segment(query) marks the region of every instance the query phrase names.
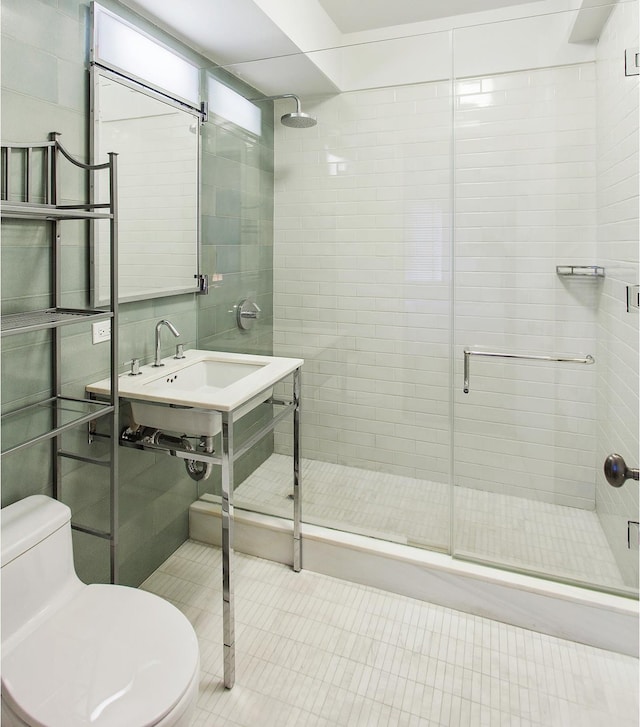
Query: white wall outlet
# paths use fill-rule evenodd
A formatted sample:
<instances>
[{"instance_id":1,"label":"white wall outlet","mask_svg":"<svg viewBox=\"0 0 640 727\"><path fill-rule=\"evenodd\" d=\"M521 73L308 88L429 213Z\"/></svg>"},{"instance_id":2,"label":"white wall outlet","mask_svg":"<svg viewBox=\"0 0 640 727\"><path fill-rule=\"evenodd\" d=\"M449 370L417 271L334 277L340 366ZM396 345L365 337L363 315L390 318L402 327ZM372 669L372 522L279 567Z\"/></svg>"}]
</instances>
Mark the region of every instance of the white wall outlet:
<instances>
[{"instance_id":1,"label":"white wall outlet","mask_svg":"<svg viewBox=\"0 0 640 727\"><path fill-rule=\"evenodd\" d=\"M100 321L92 324L92 343L95 344L111 340L111 320L106 320Z\"/></svg>"}]
</instances>

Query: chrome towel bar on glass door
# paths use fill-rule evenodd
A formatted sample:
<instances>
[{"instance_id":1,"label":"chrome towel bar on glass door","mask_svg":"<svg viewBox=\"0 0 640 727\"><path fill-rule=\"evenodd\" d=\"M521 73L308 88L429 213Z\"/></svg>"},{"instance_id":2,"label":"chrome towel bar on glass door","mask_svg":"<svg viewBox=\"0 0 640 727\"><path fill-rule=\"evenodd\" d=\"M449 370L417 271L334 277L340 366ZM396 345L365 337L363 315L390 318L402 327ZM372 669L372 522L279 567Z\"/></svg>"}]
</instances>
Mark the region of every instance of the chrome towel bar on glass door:
<instances>
[{"instance_id":1,"label":"chrome towel bar on glass door","mask_svg":"<svg viewBox=\"0 0 640 727\"><path fill-rule=\"evenodd\" d=\"M591 364L595 363L595 359L589 354L583 357L576 357L560 355L541 355L494 352L470 349L464 349L464 384L463 389L464 393L469 393L470 360L471 356L477 356L514 359L547 361L554 362L563 362L587 364Z\"/></svg>"}]
</instances>

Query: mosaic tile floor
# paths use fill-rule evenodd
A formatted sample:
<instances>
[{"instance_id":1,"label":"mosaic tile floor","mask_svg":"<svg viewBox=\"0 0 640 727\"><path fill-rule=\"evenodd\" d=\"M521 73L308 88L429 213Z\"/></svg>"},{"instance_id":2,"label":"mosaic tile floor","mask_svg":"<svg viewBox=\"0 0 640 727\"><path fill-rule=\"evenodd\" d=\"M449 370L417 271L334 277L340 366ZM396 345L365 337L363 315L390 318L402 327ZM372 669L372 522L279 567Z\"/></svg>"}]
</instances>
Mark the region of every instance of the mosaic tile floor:
<instances>
[{"instance_id":1,"label":"mosaic tile floor","mask_svg":"<svg viewBox=\"0 0 640 727\"><path fill-rule=\"evenodd\" d=\"M200 695L193 727L613 727L638 727L638 660L310 572L295 573L287 566L240 554L235 557L236 631L236 686L226 691L222 684L221 550L188 540L141 587L169 599L189 617L198 635L201 653Z\"/></svg>"},{"instance_id":2,"label":"mosaic tile floor","mask_svg":"<svg viewBox=\"0 0 640 727\"><path fill-rule=\"evenodd\" d=\"M455 487L455 552L459 554L573 581L624 589L624 583L595 512L586 510L467 488ZM450 494L448 485L313 460L302 460L303 520L310 523L448 552ZM289 456L274 454L236 489L235 506L284 517L291 517L292 460Z\"/></svg>"}]
</instances>

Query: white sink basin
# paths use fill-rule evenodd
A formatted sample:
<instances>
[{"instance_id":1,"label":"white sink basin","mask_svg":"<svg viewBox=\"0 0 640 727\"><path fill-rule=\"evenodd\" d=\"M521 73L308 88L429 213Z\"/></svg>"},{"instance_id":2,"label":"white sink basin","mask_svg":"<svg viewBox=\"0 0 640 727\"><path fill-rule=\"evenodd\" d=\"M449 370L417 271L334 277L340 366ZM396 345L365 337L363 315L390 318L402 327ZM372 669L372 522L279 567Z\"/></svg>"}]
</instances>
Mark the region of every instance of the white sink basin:
<instances>
[{"instance_id":1,"label":"white sink basin","mask_svg":"<svg viewBox=\"0 0 640 727\"><path fill-rule=\"evenodd\" d=\"M239 381L246 376L260 370L262 365L241 362L204 359L152 380L144 383L144 388L148 391L164 394L168 393L173 397L183 395L189 397L198 393L200 398L205 395L215 394L226 387Z\"/></svg>"},{"instance_id":2,"label":"white sink basin","mask_svg":"<svg viewBox=\"0 0 640 727\"><path fill-rule=\"evenodd\" d=\"M124 374L119 377L119 396L130 401L134 424L184 434L212 436L221 430L221 412L231 412L234 422L273 395L273 385L302 365L303 361L298 359L195 350L185 351L185 359L177 360L171 357L162 360L163 367L142 366L138 376ZM110 381L106 379L86 387L89 393L106 395L110 394Z\"/></svg>"}]
</instances>

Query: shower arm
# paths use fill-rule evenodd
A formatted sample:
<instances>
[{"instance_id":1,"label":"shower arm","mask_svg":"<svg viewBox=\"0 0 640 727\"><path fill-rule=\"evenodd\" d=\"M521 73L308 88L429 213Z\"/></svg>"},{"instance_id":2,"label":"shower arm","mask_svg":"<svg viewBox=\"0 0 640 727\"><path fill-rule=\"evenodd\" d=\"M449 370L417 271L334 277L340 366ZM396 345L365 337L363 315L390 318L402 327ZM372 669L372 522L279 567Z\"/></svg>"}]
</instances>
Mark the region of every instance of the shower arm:
<instances>
[{"instance_id":1,"label":"shower arm","mask_svg":"<svg viewBox=\"0 0 640 727\"><path fill-rule=\"evenodd\" d=\"M294 113L301 114L301 104L300 100L296 95L292 94L282 94L260 98L256 98L248 99L250 101L270 101L288 98L294 99L296 103L296 112Z\"/></svg>"}]
</instances>

